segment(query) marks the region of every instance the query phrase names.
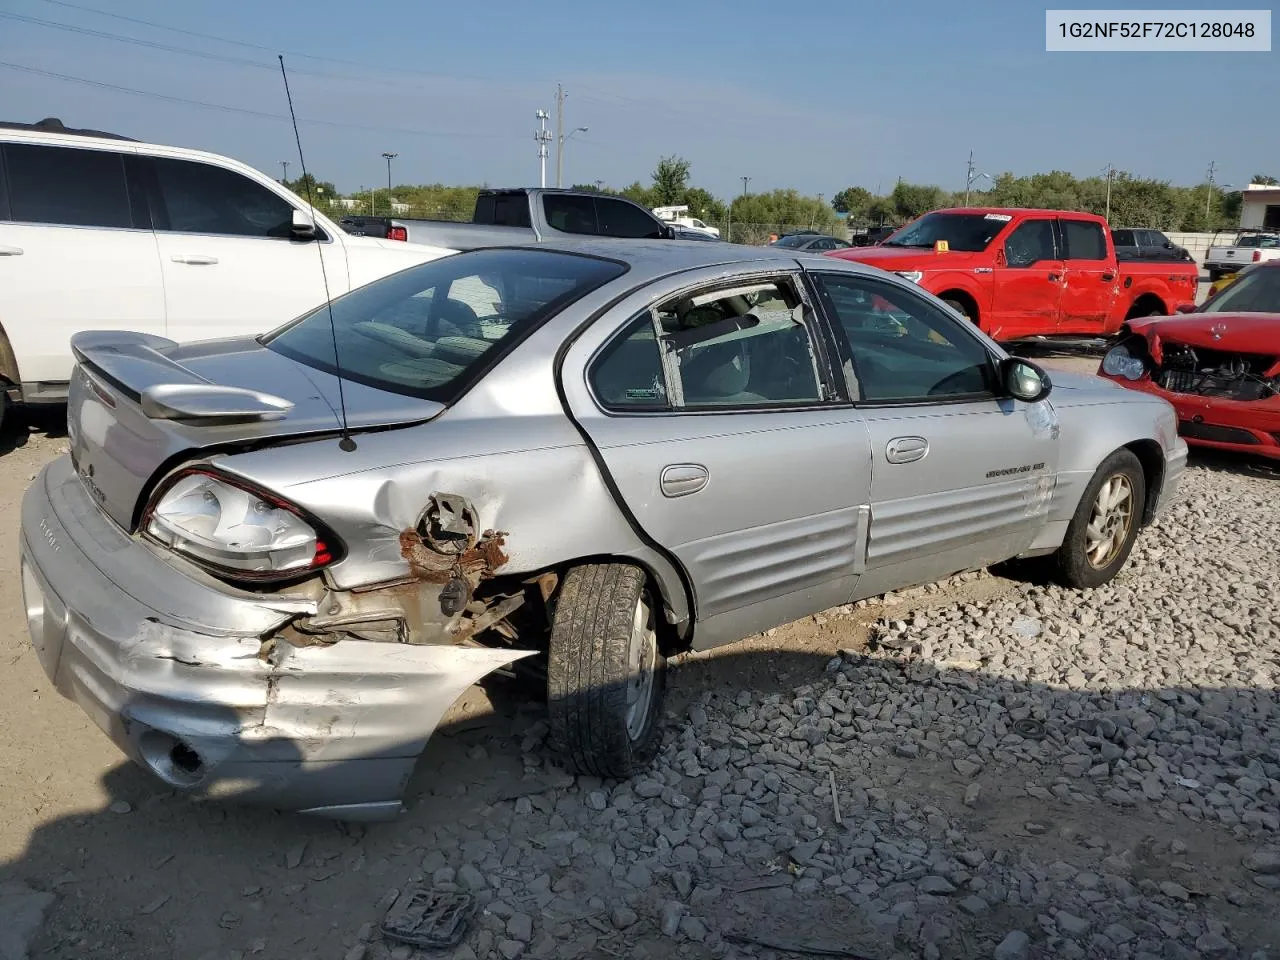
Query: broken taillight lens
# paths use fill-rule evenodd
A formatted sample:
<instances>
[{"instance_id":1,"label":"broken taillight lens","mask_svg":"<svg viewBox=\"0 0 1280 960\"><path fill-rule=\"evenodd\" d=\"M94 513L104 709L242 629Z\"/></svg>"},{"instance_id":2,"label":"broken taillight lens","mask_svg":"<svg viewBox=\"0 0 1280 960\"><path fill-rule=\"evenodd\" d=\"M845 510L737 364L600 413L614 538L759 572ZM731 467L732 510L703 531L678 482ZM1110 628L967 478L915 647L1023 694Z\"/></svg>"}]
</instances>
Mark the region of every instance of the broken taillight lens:
<instances>
[{"instance_id":1,"label":"broken taillight lens","mask_svg":"<svg viewBox=\"0 0 1280 960\"><path fill-rule=\"evenodd\" d=\"M407 233L407 228L393 225L388 228L388 239L407 242L408 238Z\"/></svg>"},{"instance_id":2,"label":"broken taillight lens","mask_svg":"<svg viewBox=\"0 0 1280 960\"><path fill-rule=\"evenodd\" d=\"M186 468L165 479L148 504L140 524L144 535L225 579L263 582L296 579L334 562L338 540L317 521L292 504L240 480L206 468Z\"/></svg>"}]
</instances>

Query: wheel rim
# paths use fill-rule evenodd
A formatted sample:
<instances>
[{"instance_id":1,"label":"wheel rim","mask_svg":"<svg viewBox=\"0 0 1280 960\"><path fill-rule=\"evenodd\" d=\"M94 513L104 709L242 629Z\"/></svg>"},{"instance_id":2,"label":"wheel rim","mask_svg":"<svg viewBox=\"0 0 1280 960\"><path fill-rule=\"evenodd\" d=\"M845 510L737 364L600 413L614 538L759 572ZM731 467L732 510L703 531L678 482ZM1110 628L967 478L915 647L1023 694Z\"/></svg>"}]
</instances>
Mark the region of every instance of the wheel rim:
<instances>
[{"instance_id":1,"label":"wheel rim","mask_svg":"<svg viewBox=\"0 0 1280 960\"><path fill-rule=\"evenodd\" d=\"M626 690L626 712L625 719L628 736L633 740L639 739L648 725L657 656L657 642L656 633L649 623L649 608L641 598L636 604L628 652L629 675Z\"/></svg>"},{"instance_id":2,"label":"wheel rim","mask_svg":"<svg viewBox=\"0 0 1280 960\"><path fill-rule=\"evenodd\" d=\"M1094 502L1090 519L1085 535L1085 545L1088 561L1095 569L1102 569L1110 565L1121 552L1131 529L1133 517L1134 491L1129 477L1123 474L1115 474L1103 483Z\"/></svg>"}]
</instances>

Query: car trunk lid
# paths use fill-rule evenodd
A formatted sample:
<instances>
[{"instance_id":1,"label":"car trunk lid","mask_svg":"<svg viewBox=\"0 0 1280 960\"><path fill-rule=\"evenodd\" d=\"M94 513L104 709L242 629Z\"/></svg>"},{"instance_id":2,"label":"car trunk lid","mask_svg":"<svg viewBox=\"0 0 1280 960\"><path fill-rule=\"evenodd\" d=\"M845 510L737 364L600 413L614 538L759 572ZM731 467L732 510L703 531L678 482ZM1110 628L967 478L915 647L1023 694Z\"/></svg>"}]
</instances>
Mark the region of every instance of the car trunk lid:
<instances>
[{"instance_id":1,"label":"car trunk lid","mask_svg":"<svg viewBox=\"0 0 1280 960\"><path fill-rule=\"evenodd\" d=\"M71 339L77 361L68 396L68 436L71 458L82 483L103 512L127 531L134 529L141 501L160 472L198 451L255 446L341 432L339 379L267 349L252 338L206 341L181 346L162 337L113 331L81 333ZM428 421L444 409L439 403L382 391L345 379L341 383L349 429L357 432Z\"/></svg>"}]
</instances>

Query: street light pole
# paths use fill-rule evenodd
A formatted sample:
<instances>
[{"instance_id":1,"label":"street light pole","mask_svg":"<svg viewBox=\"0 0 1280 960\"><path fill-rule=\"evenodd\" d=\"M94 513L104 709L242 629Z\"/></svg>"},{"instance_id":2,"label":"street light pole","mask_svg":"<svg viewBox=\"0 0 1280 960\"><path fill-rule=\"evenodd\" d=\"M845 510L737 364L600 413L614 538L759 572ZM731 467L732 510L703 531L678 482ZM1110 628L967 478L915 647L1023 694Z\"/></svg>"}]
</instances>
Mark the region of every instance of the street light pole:
<instances>
[{"instance_id":1,"label":"street light pole","mask_svg":"<svg viewBox=\"0 0 1280 960\"><path fill-rule=\"evenodd\" d=\"M583 126L576 128L567 135L561 135L559 139L557 153L557 187L562 186L562 168L564 144L570 140L575 134L588 132L588 127Z\"/></svg>"},{"instance_id":2,"label":"street light pole","mask_svg":"<svg viewBox=\"0 0 1280 960\"><path fill-rule=\"evenodd\" d=\"M281 160L282 170L282 178L281 183L286 184L288 179L287 176L287 169L289 165L289 160Z\"/></svg>"},{"instance_id":3,"label":"street light pole","mask_svg":"<svg viewBox=\"0 0 1280 960\"><path fill-rule=\"evenodd\" d=\"M397 153L389 152L383 152L382 157L386 159L387 167L387 174L388 194L390 194L392 187L391 161L399 155Z\"/></svg>"},{"instance_id":4,"label":"street light pole","mask_svg":"<svg viewBox=\"0 0 1280 960\"><path fill-rule=\"evenodd\" d=\"M1107 166L1107 179L1105 209L1105 213L1104 218L1110 223L1110 210L1113 178L1114 174L1114 167L1110 162Z\"/></svg>"},{"instance_id":5,"label":"street light pole","mask_svg":"<svg viewBox=\"0 0 1280 960\"><path fill-rule=\"evenodd\" d=\"M752 178L748 176L743 176L740 178L743 182L743 197L747 197L747 187L749 180Z\"/></svg>"}]
</instances>

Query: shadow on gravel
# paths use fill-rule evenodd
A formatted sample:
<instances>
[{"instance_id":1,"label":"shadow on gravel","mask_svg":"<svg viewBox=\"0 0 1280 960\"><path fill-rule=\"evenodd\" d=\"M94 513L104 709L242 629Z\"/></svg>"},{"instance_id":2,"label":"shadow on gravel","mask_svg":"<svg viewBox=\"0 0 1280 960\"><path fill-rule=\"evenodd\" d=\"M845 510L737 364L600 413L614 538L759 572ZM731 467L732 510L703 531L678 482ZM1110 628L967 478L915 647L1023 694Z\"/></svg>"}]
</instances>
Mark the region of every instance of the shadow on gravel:
<instances>
[{"instance_id":1,"label":"shadow on gravel","mask_svg":"<svg viewBox=\"0 0 1280 960\"><path fill-rule=\"evenodd\" d=\"M1192 448L1189 463L1194 466L1213 471L1232 473L1242 476L1269 479L1280 479L1280 460L1272 460L1258 456L1251 456L1247 454L1201 448Z\"/></svg>"},{"instance_id":2,"label":"shadow on gravel","mask_svg":"<svg viewBox=\"0 0 1280 960\"><path fill-rule=\"evenodd\" d=\"M66 438L66 405L41 405L30 407L11 406L5 411L3 422L0 426L0 457L27 444L33 431L44 434L51 438Z\"/></svg>"},{"instance_id":3,"label":"shadow on gravel","mask_svg":"<svg viewBox=\"0 0 1280 960\"><path fill-rule=\"evenodd\" d=\"M396 892L416 881L473 889L488 907L472 925L460 957L799 957L794 948L824 946L864 958L987 958L1011 930L1029 935L1025 957L1241 957L1280 946L1274 907L1280 859L1256 859L1280 833L1280 708L1275 688L1090 691L989 676L981 662L929 663L915 645L886 635L873 653L823 657L789 653L688 658L672 673L673 703L661 756L650 772L622 785L568 776L548 759L544 708L523 688L490 683L491 713L446 724L428 745L408 789L408 810L395 822L364 827L180 797L128 763L114 768L103 780L109 806L40 826L20 859L0 867L0 879L54 895L31 954L41 958L405 958L372 933ZM779 694L740 689L738 677L794 677L798 685ZM12 919L21 897L0 898ZM725 944L736 933L758 944Z\"/></svg>"}]
</instances>

